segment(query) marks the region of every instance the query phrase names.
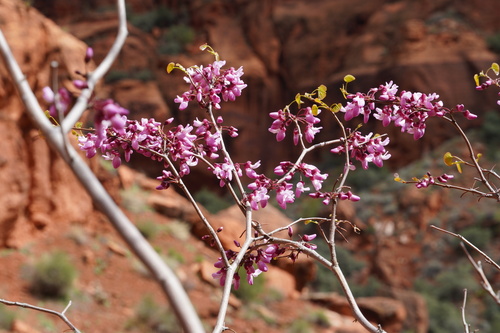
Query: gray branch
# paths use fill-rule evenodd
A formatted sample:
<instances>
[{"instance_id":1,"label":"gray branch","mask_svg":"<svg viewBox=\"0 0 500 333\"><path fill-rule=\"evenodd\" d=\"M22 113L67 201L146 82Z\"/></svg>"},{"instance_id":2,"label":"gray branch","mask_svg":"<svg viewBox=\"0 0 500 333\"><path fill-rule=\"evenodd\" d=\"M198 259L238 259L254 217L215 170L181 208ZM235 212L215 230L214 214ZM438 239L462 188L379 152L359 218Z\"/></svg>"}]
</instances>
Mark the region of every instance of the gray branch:
<instances>
[{"instance_id":1,"label":"gray branch","mask_svg":"<svg viewBox=\"0 0 500 333\"><path fill-rule=\"evenodd\" d=\"M24 75L19 67L1 30L0 31L0 51L28 112L33 121L40 129L52 149L59 153L92 198L95 204L107 217L126 243L149 270L161 287L168 299L182 326L186 332L204 332L202 324L185 290L176 275L165 263L159 255L145 239L112 199L86 163L82 160L80 156L71 145L65 146L65 139L61 130L53 126L46 117ZM67 132L78 119L86 108L94 83L105 74L123 46L127 33L125 14L125 5L124 0L117 0L120 16L120 25L118 37L105 60L90 77L89 88L84 91L75 106L64 121L63 130Z\"/></svg>"}]
</instances>

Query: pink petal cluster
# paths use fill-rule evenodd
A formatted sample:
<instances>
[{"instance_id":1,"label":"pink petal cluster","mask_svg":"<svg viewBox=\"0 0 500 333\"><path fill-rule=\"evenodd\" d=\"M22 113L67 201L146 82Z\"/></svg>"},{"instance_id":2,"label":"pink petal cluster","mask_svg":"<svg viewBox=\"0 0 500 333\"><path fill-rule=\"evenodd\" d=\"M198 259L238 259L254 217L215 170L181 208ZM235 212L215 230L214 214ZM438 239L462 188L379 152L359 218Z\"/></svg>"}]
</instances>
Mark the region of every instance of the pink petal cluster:
<instances>
[{"instance_id":1,"label":"pink petal cluster","mask_svg":"<svg viewBox=\"0 0 500 333\"><path fill-rule=\"evenodd\" d=\"M250 252L245 255L242 265L245 270L248 284L253 285L254 281L254 278L264 272L268 271L268 265L271 261L284 253L286 249L281 247L277 244L270 244L265 249L259 248L255 252ZM221 257L213 266L220 269L217 272L212 274L213 279L218 279L221 286L225 284L227 273L227 269ZM238 252L230 250L225 251L228 260L230 261L237 257ZM238 289L240 284L240 278L237 272L233 281L233 285L235 289Z\"/></svg>"},{"instance_id":2,"label":"pink petal cluster","mask_svg":"<svg viewBox=\"0 0 500 333\"><path fill-rule=\"evenodd\" d=\"M206 107L208 104L212 104L216 109L221 109L220 104L221 100L228 101L234 101L247 86L240 78L244 74L242 66L237 70L232 67L228 69L222 69L226 62L224 61L215 61L214 63L205 67L201 66L194 66L186 69L187 76L183 78L190 84L190 89L174 99L174 102L179 103L179 109L182 110L186 109L190 101L196 100L202 107Z\"/></svg>"},{"instance_id":3,"label":"pink petal cluster","mask_svg":"<svg viewBox=\"0 0 500 333\"><path fill-rule=\"evenodd\" d=\"M296 115L292 114L288 109L282 110L281 109L275 112L271 112L269 115L274 120L269 129L269 132L276 134L276 141L282 141L286 136L287 127L295 123L296 126L293 131L293 141L296 146L299 141L300 132L298 128L300 124L304 126L304 137L308 143L312 143L317 133L319 133L322 128L313 126L320 122L320 120L317 115L313 115L311 107L307 107L299 110ZM318 109L318 115L320 112Z\"/></svg>"},{"instance_id":4,"label":"pink petal cluster","mask_svg":"<svg viewBox=\"0 0 500 333\"><path fill-rule=\"evenodd\" d=\"M379 167L383 167L383 162L391 157L391 155L385 148L389 143L389 138L376 135L374 137L373 133L363 136L359 131L355 131L348 136L347 143L347 147L351 157L361 162L363 169L368 169L368 163L372 163ZM331 149L331 153L345 153L345 145L343 144Z\"/></svg>"},{"instance_id":5,"label":"pink petal cluster","mask_svg":"<svg viewBox=\"0 0 500 333\"><path fill-rule=\"evenodd\" d=\"M472 119L476 116L464 109L463 105L458 105L455 109L451 110L444 107L437 94L426 94L419 92L402 91L398 93L398 86L391 81L382 86L370 89L368 93L362 93L350 94L346 96L350 100L346 105L342 107L340 111L345 113L345 119L350 120L362 114L365 124L369 119L372 112L374 118L381 121L383 126L387 126L392 122L404 132L412 134L415 140L419 139L424 135L426 127L426 120L430 117L442 117L452 112L459 112L464 114L467 119Z\"/></svg>"},{"instance_id":6,"label":"pink petal cluster","mask_svg":"<svg viewBox=\"0 0 500 333\"><path fill-rule=\"evenodd\" d=\"M427 172L427 174L416 182L416 187L419 188L425 188L436 183L436 181L440 182L441 183L447 183L448 179L453 179L454 177L453 175L443 174L440 176L436 178L432 176L430 172Z\"/></svg>"}]
</instances>

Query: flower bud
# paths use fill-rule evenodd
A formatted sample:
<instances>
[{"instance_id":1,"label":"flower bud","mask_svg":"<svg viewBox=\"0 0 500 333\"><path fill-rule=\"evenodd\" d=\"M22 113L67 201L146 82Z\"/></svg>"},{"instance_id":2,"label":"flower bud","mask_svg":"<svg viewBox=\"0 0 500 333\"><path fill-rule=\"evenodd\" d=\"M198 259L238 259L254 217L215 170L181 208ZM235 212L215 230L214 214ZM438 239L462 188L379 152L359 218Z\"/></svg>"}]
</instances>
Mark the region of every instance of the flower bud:
<instances>
[{"instance_id":1,"label":"flower bud","mask_svg":"<svg viewBox=\"0 0 500 333\"><path fill-rule=\"evenodd\" d=\"M88 47L86 51L85 57L84 59L85 63L89 63L92 59L94 55L93 49L90 47Z\"/></svg>"},{"instance_id":2,"label":"flower bud","mask_svg":"<svg viewBox=\"0 0 500 333\"><path fill-rule=\"evenodd\" d=\"M73 81L73 85L78 89L84 89L88 88L88 86L87 82L83 80L78 80L78 79Z\"/></svg>"},{"instance_id":3,"label":"flower bud","mask_svg":"<svg viewBox=\"0 0 500 333\"><path fill-rule=\"evenodd\" d=\"M302 240L307 242L311 241L315 239L317 235L316 234L313 234L309 235L303 235Z\"/></svg>"}]
</instances>

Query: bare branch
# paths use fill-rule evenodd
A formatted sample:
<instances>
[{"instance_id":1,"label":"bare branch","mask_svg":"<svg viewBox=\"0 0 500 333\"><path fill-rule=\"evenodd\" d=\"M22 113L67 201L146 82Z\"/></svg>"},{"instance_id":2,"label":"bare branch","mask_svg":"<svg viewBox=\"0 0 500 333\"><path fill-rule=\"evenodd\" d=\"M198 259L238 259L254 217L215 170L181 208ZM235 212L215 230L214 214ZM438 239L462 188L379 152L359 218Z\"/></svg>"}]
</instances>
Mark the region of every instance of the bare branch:
<instances>
[{"instance_id":1,"label":"bare branch","mask_svg":"<svg viewBox=\"0 0 500 333\"><path fill-rule=\"evenodd\" d=\"M461 246L467 257L469 261L474 268L478 274L481 280L481 285L486 292L493 298L498 305L500 305L500 295L495 292L492 287L490 283L483 270L482 265L480 260L476 262L467 249L464 244L464 242L484 257L486 262L490 264L498 270L500 271L500 266L487 255L464 237L462 235L454 233L444 229L431 225L430 227L437 230L442 232L453 236L461 240Z\"/></svg>"},{"instance_id":2,"label":"bare branch","mask_svg":"<svg viewBox=\"0 0 500 333\"><path fill-rule=\"evenodd\" d=\"M80 156L71 145L65 146L62 132L52 125L45 115L19 66L16 61L3 34L0 29L0 51L28 112L34 123L38 125L49 145L60 154L92 198L97 207L105 214L126 243L150 271L161 287L167 297L181 324L186 332L204 332L203 326L185 290L173 271L168 266L116 204L93 173L87 164L83 162ZM71 111L65 122L67 128L71 128L81 114L80 110L85 110L90 93L88 89L86 95L79 100L75 106L76 112ZM103 75L123 44L115 43L110 52L112 55L105 58L107 65L96 71L93 77L94 81ZM120 32L118 37L124 39L126 35L125 8L124 0L117 0L120 13Z\"/></svg>"},{"instance_id":3,"label":"bare branch","mask_svg":"<svg viewBox=\"0 0 500 333\"><path fill-rule=\"evenodd\" d=\"M80 118L83 113L87 108L88 102L98 81L108 72L111 66L119 54L124 44L128 34L126 15L125 0L117 0L118 14L119 22L118 33L114 43L106 56L96 69L91 73L89 73L87 80L88 88L83 90L82 91L74 106L61 124L62 130L65 133L69 133L72 129L74 125Z\"/></svg>"},{"instance_id":4,"label":"bare branch","mask_svg":"<svg viewBox=\"0 0 500 333\"><path fill-rule=\"evenodd\" d=\"M2 303L8 306L16 306L30 309L54 315L58 317L62 320L69 326L72 331L76 333L80 333L80 332L71 322L66 316L65 314L71 305L71 300L62 312L58 312L54 310L49 309L40 307L25 303L9 301L8 300L0 299L0 303Z\"/></svg>"},{"instance_id":5,"label":"bare branch","mask_svg":"<svg viewBox=\"0 0 500 333\"><path fill-rule=\"evenodd\" d=\"M462 320L464 327L464 333L469 333L469 326L466 321L465 313L467 294L467 289L464 289L464 297L463 304L461 308Z\"/></svg>"},{"instance_id":6,"label":"bare branch","mask_svg":"<svg viewBox=\"0 0 500 333\"><path fill-rule=\"evenodd\" d=\"M493 289L491 285L482 268L481 260L476 262L474 260L463 243L461 243L461 246L468 258L468 259L478 274L481 280L481 284L484 290L488 292L488 293L495 301L499 306L500 304L500 297Z\"/></svg>"},{"instance_id":7,"label":"bare branch","mask_svg":"<svg viewBox=\"0 0 500 333\"><path fill-rule=\"evenodd\" d=\"M462 235L451 232L433 225L430 226L430 227L437 230L442 232L453 236L461 240L472 248L484 257L486 262L490 264L500 271L500 266L487 255L464 237Z\"/></svg>"}]
</instances>

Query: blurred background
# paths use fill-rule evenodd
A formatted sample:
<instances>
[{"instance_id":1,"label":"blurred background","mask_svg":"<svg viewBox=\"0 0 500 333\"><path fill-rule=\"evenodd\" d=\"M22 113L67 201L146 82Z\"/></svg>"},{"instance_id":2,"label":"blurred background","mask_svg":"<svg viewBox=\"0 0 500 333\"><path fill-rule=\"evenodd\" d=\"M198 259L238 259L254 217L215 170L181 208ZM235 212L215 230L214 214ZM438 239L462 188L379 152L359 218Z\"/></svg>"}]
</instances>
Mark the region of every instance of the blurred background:
<instances>
[{"instance_id":1,"label":"blurred background","mask_svg":"<svg viewBox=\"0 0 500 333\"><path fill-rule=\"evenodd\" d=\"M153 117L160 121L175 116L182 123L203 115L203 111L193 106L181 112L172 100L186 89L181 72L165 73L167 63L176 62L186 66L212 63L213 57L198 48L208 42L231 67L243 66L248 86L236 102L223 105L222 114L227 123L238 128L240 136L229 145L235 161L261 160L264 170L272 170L279 161L292 159L299 154L286 143L269 145L275 137L267 130L271 122L268 114L287 105L297 93L311 92L321 84L328 86L328 103L344 102L339 89L346 73L357 77L348 89L365 92L392 79L403 90L438 93L449 108L459 103L480 116L475 121L461 121L479 152L483 152L486 166L493 167L498 157L500 119L495 88L480 93L474 89L473 75L500 60L500 19L497 0L373 1L353 0L131 0L127 1L129 37L116 63L96 92L100 97L113 98L130 111L130 118ZM422 190L392 181L395 171L407 179L424 175L428 171L454 173L457 184L472 186L473 172L460 174L441 163L446 150L460 156L467 152L451 126L441 121L429 121L426 135L418 141L396 129L370 123L362 127L365 132L390 133L392 157L383 169L357 170L347 182L363 200L357 204L342 203L340 214L363 230L357 235L347 226L339 240L339 259L365 312L390 332L456 332L463 330L459 307L463 299L463 288L469 289L467 320L482 332L500 332L500 311L480 286L457 241L427 228L430 223L462 234L498 261L500 257L500 211L493 202L431 188ZM154 306L154 298L140 299L142 283L154 294L154 287L147 277L136 287L139 294L125 300L117 297L131 288L113 290L117 272L129 273L122 282L136 283L137 269L130 272L125 268L131 260L111 231L59 159L47 148L26 116L1 63L2 88L0 86L0 137L2 180L11 199L0 199L6 210L0 214L1 242L5 252L0 261L12 268L0 274L8 282L21 270L32 277L35 255L42 249L52 250L55 238L79 264L80 274L72 288L93 296L75 316L85 318L101 306L121 319L109 326L109 315L89 324L89 330L105 332L132 331L177 332L167 324L134 321L127 326L117 324ZM106 55L116 35L117 19L115 1L0 0L0 24L37 95L49 81L49 62L55 59L61 63L60 82L68 85L76 69L82 70L85 44L94 48L96 64ZM181 198L174 193L164 194L177 204L162 204L152 191L154 183L144 179L160 175L162 167L136 157L126 170L117 172L101 161L90 161L104 183L171 261L173 257L181 276L200 270L196 283L186 278L202 315L210 324L217 299L205 302L201 296L216 289L202 278L216 254L191 235L199 233ZM356 332L340 289L328 272L305 261L292 267L280 267L291 276L294 291L280 290L270 281L236 295L231 316L240 332ZM225 197L207 186L207 173L200 170L187 179L206 209L221 220L236 220ZM289 209L280 221L301 216L326 216L329 211L318 202L302 200ZM327 153L318 153L309 160L334 174L342 169L341 161ZM28 278L17 281L18 287L0 287L0 292L31 297ZM324 119L321 139L339 135L334 122ZM175 242L190 243L191 249L175 250ZM488 271L493 282L499 287L499 275ZM33 323L22 317L16 321ZM41 323L36 329L46 331Z\"/></svg>"}]
</instances>

